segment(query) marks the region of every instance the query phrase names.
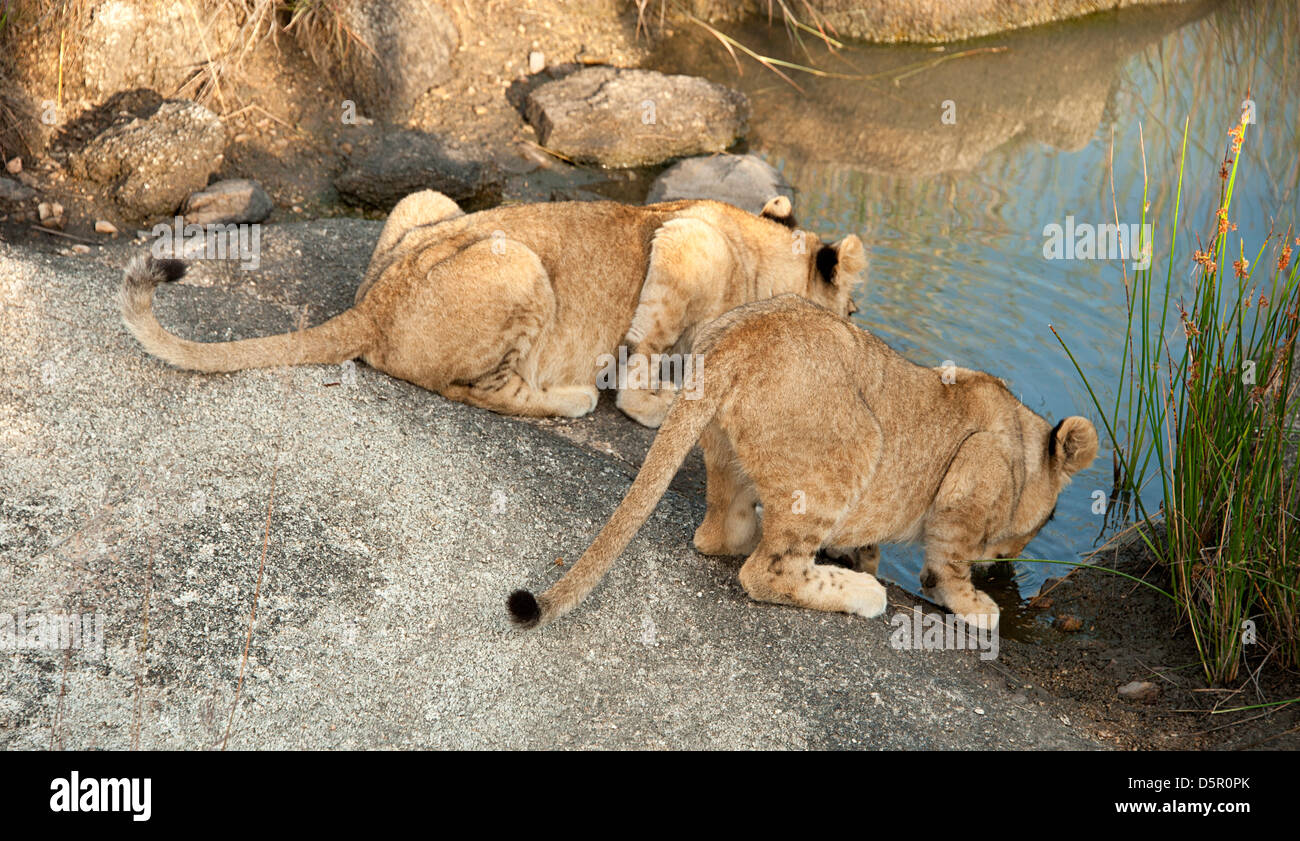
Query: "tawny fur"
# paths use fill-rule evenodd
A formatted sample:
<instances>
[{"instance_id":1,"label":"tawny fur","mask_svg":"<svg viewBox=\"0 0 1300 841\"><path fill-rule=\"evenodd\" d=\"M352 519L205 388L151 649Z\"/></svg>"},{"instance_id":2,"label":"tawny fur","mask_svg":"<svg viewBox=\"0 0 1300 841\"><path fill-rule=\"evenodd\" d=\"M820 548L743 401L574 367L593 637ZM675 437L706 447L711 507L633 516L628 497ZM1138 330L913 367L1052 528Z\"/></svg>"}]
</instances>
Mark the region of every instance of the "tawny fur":
<instances>
[{"instance_id":1,"label":"tawny fur","mask_svg":"<svg viewBox=\"0 0 1300 841\"><path fill-rule=\"evenodd\" d=\"M1098 439L1093 425L1083 417L1069 417L1055 427L1019 402L999 379L977 370L925 368L911 363L852 322L788 294L731 310L703 329L693 350L703 355L699 400L676 399L627 495L588 550L561 580L539 597L522 590L510 596L510 613L522 625L542 624L566 613L593 589L655 507L692 445L699 439L707 468L706 514L693 539L697 550L708 555L747 555L739 580L755 600L874 616L885 611L886 593L874 576L882 542L924 542L923 593L971 624L989 629L998 625L998 605L971 583L971 560L1016 557L1049 519L1063 486L1096 458ZM854 559L855 570L813 563L822 549ZM762 504L761 527L755 506Z\"/></svg>"},{"instance_id":2,"label":"tawny fur","mask_svg":"<svg viewBox=\"0 0 1300 841\"><path fill-rule=\"evenodd\" d=\"M580 416L595 408L601 356L615 353L621 343L646 357L688 349L698 327L733 306L783 293L796 293L843 313L852 309L850 293L866 263L862 243L852 235L831 247L793 228L789 199L773 198L759 217L718 201L679 201L647 206L574 202L506 206L467 215L444 195L428 190L403 199L388 218L352 308L321 325L296 333L233 342L201 343L184 340L163 329L152 312L152 289L165 279L152 260L132 261L122 287L122 315L127 326L149 352L181 368L211 372L304 363L337 363L357 356L375 368L457 400L503 413L530 416ZM673 389L623 389L616 400L623 411L648 426L658 426L671 404Z\"/></svg>"}]
</instances>

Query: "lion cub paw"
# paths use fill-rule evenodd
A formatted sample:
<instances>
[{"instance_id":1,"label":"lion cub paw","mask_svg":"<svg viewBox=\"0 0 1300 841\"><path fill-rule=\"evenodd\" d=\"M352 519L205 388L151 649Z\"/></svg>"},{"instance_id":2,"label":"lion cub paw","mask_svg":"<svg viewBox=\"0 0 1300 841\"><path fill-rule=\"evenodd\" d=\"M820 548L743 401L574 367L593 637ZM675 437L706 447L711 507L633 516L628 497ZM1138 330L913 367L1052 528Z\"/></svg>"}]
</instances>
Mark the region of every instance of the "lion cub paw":
<instances>
[{"instance_id":1,"label":"lion cub paw","mask_svg":"<svg viewBox=\"0 0 1300 841\"><path fill-rule=\"evenodd\" d=\"M845 588L848 601L846 611L866 618L874 618L884 613L887 605L887 594L885 589L875 577L867 574L857 574L852 576L852 584Z\"/></svg>"},{"instance_id":2,"label":"lion cub paw","mask_svg":"<svg viewBox=\"0 0 1300 841\"><path fill-rule=\"evenodd\" d=\"M994 600L982 591L974 590L974 597L965 597L949 599L945 605L950 610L963 622L968 625L981 630L993 631L998 627L1000 619L1000 609Z\"/></svg>"},{"instance_id":3,"label":"lion cub paw","mask_svg":"<svg viewBox=\"0 0 1300 841\"><path fill-rule=\"evenodd\" d=\"M598 390L593 386L560 386L548 389L548 394L554 402L555 414L566 417L576 418L584 416L595 410L598 400Z\"/></svg>"},{"instance_id":4,"label":"lion cub paw","mask_svg":"<svg viewBox=\"0 0 1300 841\"><path fill-rule=\"evenodd\" d=\"M627 415L648 428L659 428L670 409L675 393L674 389L664 388L658 390L625 388L620 390L616 399L616 406Z\"/></svg>"}]
</instances>

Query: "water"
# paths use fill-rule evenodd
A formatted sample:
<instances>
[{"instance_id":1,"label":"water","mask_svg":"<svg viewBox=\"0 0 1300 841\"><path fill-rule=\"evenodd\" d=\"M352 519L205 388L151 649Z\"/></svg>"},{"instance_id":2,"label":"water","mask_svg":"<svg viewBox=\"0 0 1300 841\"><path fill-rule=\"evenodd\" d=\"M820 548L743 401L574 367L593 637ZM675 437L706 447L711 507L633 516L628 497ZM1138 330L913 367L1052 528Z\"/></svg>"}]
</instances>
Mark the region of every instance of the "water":
<instances>
[{"instance_id":1,"label":"water","mask_svg":"<svg viewBox=\"0 0 1300 841\"><path fill-rule=\"evenodd\" d=\"M1145 160L1158 266L1167 259L1182 127L1188 121L1187 159L1175 274L1189 279L1196 233L1211 239L1219 191L1218 165L1248 89L1256 112L1239 170L1232 216L1251 256L1273 224L1297 224L1300 171L1300 7L1286 3L1218 4L1129 10L935 49L852 45L832 55L805 35L815 67L871 81L792 75L802 92L748 60L741 72L713 35L691 26L664 42L652 64L659 70L701 75L747 92L754 108L747 148L777 166L796 189L795 210L801 226L829 238L857 232L872 249L869 283L859 296L859 321L917 363L982 368L1005 378L1020 399L1050 420L1082 413L1103 429L1081 381L1047 325L1056 325L1107 406L1116 384L1125 323L1122 260L1046 260L1044 225L1140 220ZM1103 538L1103 518L1093 513L1092 493L1111 490L1111 453L1103 431L1103 450L1094 468L1078 475L1059 501L1058 514L1026 551L1035 558L1079 560ZM725 27L724 32L762 54L809 65L809 57L778 27ZM1069 567L1024 562L993 594L1008 609ZM881 574L915 591L922 557L915 548L887 547ZM945 107L955 115L955 124L943 123Z\"/></svg>"}]
</instances>

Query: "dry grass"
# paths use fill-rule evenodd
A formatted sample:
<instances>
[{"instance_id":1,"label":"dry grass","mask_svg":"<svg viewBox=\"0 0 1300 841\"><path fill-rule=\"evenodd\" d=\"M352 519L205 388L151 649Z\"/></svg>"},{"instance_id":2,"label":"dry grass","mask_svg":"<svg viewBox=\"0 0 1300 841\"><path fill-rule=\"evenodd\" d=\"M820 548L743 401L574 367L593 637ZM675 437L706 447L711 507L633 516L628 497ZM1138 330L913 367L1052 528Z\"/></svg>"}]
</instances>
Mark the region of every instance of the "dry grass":
<instances>
[{"instance_id":1,"label":"dry grass","mask_svg":"<svg viewBox=\"0 0 1300 841\"><path fill-rule=\"evenodd\" d=\"M176 91L162 91L165 95L191 98L227 114L236 106L227 100L230 78L256 49L266 45L279 51L281 35L287 36L321 68L328 70L352 60L361 51L374 51L348 24L342 0L185 0L185 11L199 32L204 33L204 23L218 16L229 16L239 23L232 44L210 43L200 34L200 55L190 75ZM0 0L0 142L6 150L15 146L12 128L22 116L12 100L4 97L4 80L13 75L13 63L21 52L16 47L22 37L39 31L42 37L58 37L56 104L63 107L65 74L68 64L79 52L94 4L89 0Z\"/></svg>"}]
</instances>

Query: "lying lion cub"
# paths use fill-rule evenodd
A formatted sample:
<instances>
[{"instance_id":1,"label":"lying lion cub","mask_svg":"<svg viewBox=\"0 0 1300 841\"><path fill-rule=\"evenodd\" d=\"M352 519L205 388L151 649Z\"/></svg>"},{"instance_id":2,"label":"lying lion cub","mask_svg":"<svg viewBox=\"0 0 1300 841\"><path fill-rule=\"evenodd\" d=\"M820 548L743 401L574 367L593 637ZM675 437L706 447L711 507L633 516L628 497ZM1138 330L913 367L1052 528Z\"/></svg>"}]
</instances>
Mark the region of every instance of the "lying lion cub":
<instances>
[{"instance_id":1,"label":"lying lion cub","mask_svg":"<svg viewBox=\"0 0 1300 841\"><path fill-rule=\"evenodd\" d=\"M1052 515L1061 488L1096 457L1099 437L1085 417L1068 417L1054 427L1014 398L1000 379L978 371L924 368L911 363L853 323L794 296L785 295L729 311L702 330L694 351L704 354L699 399L675 401L628 493L593 543L565 576L538 598L523 589L510 595L507 607L516 623L538 625L565 614L593 589L653 510L697 438L703 447L707 476L707 512L693 539L702 554L749 555L739 574L747 593L758 600L875 617L885 610L886 593L875 577L880 543L924 540L926 552L921 579L925 595L977 627L993 629L1000 619L997 604L971 584L970 560L1016 557ZM813 562L822 548L855 556L855 571ZM763 505L761 531L754 506Z\"/></svg>"},{"instance_id":2,"label":"lying lion cub","mask_svg":"<svg viewBox=\"0 0 1300 841\"><path fill-rule=\"evenodd\" d=\"M733 306L783 293L798 293L843 314L852 308L850 293L866 263L863 246L855 235L829 246L795 229L788 198L771 199L760 216L714 201L679 201L638 207L606 202L566 202L506 206L466 215L444 195L428 190L403 199L388 218L352 309L306 331L232 342L195 343L163 330L151 310L154 286L180 277L185 268L179 262L137 259L127 269L122 290L122 315L127 326L149 352L181 368L212 372L304 363L339 363L358 356L377 369L462 402L508 414L580 417L595 408L601 356L615 352L622 341L644 360L678 347L688 348L699 326ZM646 426L658 427L672 402L672 387L622 389L616 405Z\"/></svg>"}]
</instances>

